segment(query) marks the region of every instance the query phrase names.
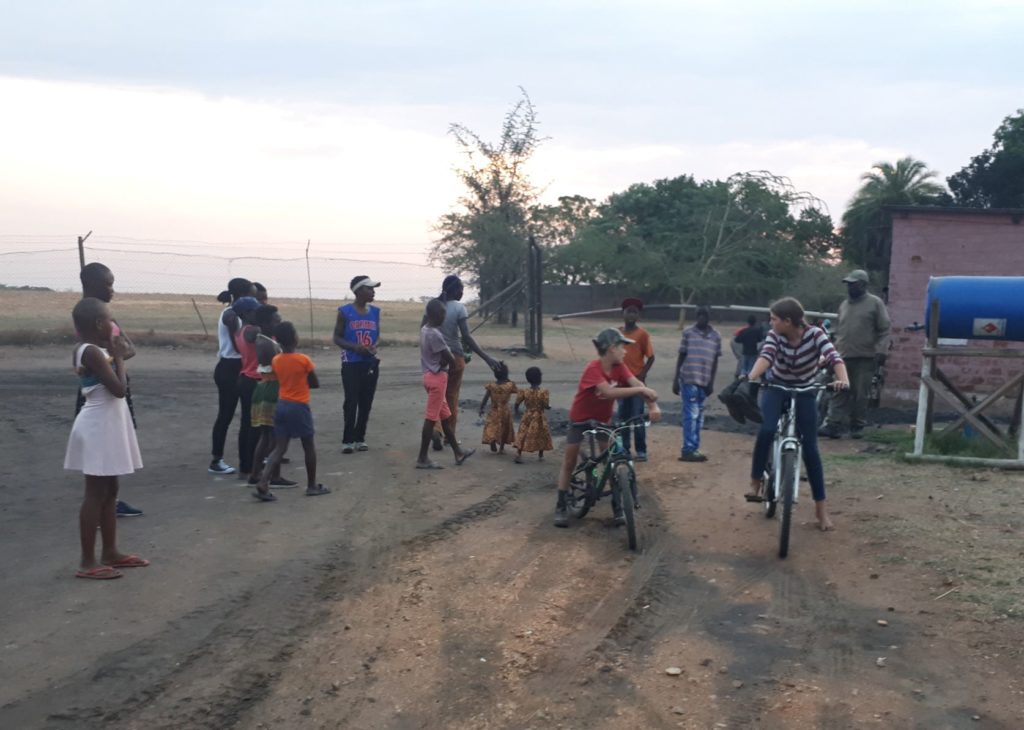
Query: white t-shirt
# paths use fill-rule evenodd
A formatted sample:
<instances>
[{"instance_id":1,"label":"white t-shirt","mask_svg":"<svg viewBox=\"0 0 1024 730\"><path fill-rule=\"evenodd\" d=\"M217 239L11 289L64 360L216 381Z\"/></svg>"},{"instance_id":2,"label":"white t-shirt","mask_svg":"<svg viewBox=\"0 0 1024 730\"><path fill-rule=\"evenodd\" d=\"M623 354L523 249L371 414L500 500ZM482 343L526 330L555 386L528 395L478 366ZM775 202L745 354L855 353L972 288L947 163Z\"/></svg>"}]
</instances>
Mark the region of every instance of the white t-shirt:
<instances>
[{"instance_id":1,"label":"white t-shirt","mask_svg":"<svg viewBox=\"0 0 1024 730\"><path fill-rule=\"evenodd\" d=\"M446 316L440 328L442 334L448 347L454 355L464 355L464 349L462 345L459 322L468 319L468 312L465 306L461 301L449 300L446 304Z\"/></svg>"}]
</instances>

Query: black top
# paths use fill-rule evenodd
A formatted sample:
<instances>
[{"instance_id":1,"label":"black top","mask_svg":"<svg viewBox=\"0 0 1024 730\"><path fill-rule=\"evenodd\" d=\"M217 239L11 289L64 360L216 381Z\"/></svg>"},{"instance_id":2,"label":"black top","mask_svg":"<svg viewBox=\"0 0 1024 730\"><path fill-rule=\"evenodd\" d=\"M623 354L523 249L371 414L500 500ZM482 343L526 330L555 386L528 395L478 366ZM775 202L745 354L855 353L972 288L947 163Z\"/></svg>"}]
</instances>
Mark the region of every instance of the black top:
<instances>
[{"instance_id":1,"label":"black top","mask_svg":"<svg viewBox=\"0 0 1024 730\"><path fill-rule=\"evenodd\" d=\"M742 354L745 356L757 356L759 353L759 343L765 339L765 333L763 327L759 325L755 325L744 328L735 336L734 340L742 345Z\"/></svg>"}]
</instances>

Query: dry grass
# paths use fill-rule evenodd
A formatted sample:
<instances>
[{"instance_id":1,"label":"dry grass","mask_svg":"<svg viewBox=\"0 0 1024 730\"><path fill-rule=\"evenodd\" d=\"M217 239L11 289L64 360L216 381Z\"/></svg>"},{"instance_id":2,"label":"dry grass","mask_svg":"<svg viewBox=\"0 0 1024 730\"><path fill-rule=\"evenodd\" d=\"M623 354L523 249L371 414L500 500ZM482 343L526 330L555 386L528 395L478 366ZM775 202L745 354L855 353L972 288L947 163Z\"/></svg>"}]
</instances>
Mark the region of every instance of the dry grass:
<instances>
[{"instance_id":1,"label":"dry grass","mask_svg":"<svg viewBox=\"0 0 1024 730\"><path fill-rule=\"evenodd\" d=\"M216 340L216 322L223 306L210 297L195 298L185 295L161 294L117 294L111 307L120 325L141 345L207 347ZM0 344L13 345L59 344L73 341L74 334L69 314L80 297L76 292L62 292L0 289L0 309L4 314L0 330ZM591 337L599 328L621 324L618 318L589 318L561 321L545 320L545 351L548 357L560 360L584 361L592 357ZM424 306L419 303L382 301L382 346L416 345ZM521 347L524 339L522 329L488 323L473 333L483 347L497 349ZM312 340L326 344L330 342L340 301L313 300ZM294 322L303 338L308 340L310 331L310 308L308 300L276 298L271 301L279 308L283 317ZM672 322L644 323L658 344L662 339L665 346L674 349L678 334L678 327ZM471 328L480 322L473 319Z\"/></svg>"}]
</instances>

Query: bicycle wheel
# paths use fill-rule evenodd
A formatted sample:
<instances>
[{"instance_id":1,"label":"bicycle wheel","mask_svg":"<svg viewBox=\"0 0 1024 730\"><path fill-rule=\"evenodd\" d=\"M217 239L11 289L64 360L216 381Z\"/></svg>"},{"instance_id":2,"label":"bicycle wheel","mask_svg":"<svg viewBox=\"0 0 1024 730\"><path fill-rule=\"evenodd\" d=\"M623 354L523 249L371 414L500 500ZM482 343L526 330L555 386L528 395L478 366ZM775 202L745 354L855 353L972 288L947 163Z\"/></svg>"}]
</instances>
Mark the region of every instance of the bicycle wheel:
<instances>
[{"instance_id":1,"label":"bicycle wheel","mask_svg":"<svg viewBox=\"0 0 1024 730\"><path fill-rule=\"evenodd\" d=\"M579 519L584 517L589 511L596 501L595 492L595 481L592 471L592 465L584 461L573 473L570 480L570 487L568 495L568 511L573 518Z\"/></svg>"},{"instance_id":2,"label":"bicycle wheel","mask_svg":"<svg viewBox=\"0 0 1024 730\"><path fill-rule=\"evenodd\" d=\"M627 541L630 550L637 550L638 542L635 515L635 505L632 484L632 477L629 467L625 464L618 464L615 471L615 489L617 493L617 501L623 511L627 535Z\"/></svg>"},{"instance_id":3,"label":"bicycle wheel","mask_svg":"<svg viewBox=\"0 0 1024 730\"><path fill-rule=\"evenodd\" d=\"M786 451L782 453L781 462L780 498L782 503L782 512L780 525L779 558L785 558L788 554L794 494L797 486L796 481L799 477L799 468L796 451Z\"/></svg>"}]
</instances>

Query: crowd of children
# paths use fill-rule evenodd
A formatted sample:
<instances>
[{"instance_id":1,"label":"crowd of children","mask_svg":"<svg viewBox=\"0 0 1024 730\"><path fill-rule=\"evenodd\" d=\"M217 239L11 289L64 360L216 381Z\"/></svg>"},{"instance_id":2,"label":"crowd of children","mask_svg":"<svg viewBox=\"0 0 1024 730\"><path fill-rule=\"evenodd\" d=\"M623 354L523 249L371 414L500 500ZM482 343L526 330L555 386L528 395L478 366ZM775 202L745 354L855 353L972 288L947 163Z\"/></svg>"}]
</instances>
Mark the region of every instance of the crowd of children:
<instances>
[{"instance_id":1,"label":"crowd of children","mask_svg":"<svg viewBox=\"0 0 1024 730\"><path fill-rule=\"evenodd\" d=\"M218 320L218 362L213 375L219 397L209 472L221 475L237 471L224 461L225 435L241 402L238 473L255 488L251 494L262 503L278 500L272 489L298 486L281 475L290 439L300 439L304 453L307 496L327 495L331 490L317 482L317 461L310 391L319 387L315 364L298 350L299 340L294 324L282 320L262 285L236 277L218 299L226 305ZM132 343L113 320L108 305L113 295L113 273L102 264L91 264L82 270L83 298L71 312L80 341L72 356L80 387L75 421L66 451L65 467L85 474L85 495L80 512L81 558L77 577L96 579L118 578L122 569L147 566L149 561L117 549L116 518L121 512L117 479L142 467L125 364L134 354ZM459 388L470 350L491 366L495 380L487 384L478 411L483 420L482 443L499 456L514 446L516 463L522 463L524 452L541 458L554 447L546 413L551 407L549 390L542 388L542 371L534 366L524 372L527 388L516 386L505 363L493 359L469 336L461 280L447 277L440 296L427 303L420 333L420 359L426 402L416 469L444 469L428 456L431 443L436 451L448 444L459 467L475 452L460 445L455 430ZM622 422L647 412L651 421L659 420L658 394L645 384L656 358L649 333L638 324L644 304L637 298L622 301L623 326L602 330L593 340L598 357L585 366L569 411L569 430L558 480L555 526L568 526L568 484L588 422L610 423L616 401ZM355 301L339 307L333 341L341 348L344 397L343 454L369 450L365 434L379 374L380 309L372 304L379 282L362 275L349 284ZM766 372L788 382L796 354L811 350L835 367L839 381L846 380L842 362L820 331L803 323L803 311L795 300L782 300L772 307L772 331L765 333L754 320L733 338L742 351L741 376L755 378ZM711 326L708 309L699 308L695 325L682 332L672 391L682 399L683 461L707 461L699 449L705 402L712 393L722 347L720 334ZM824 509L823 475L812 437L804 449L822 529L832 528ZM761 470L774 424L767 418L758 437L752 473ZM624 439L623 448L641 463L649 458L643 426L635 429L635 442ZM758 499L758 478L753 477L748 500ZM95 552L96 526L103 544L98 561ZM781 406L773 400L765 410L771 417ZM517 433L514 417L524 407ZM808 409L798 402L798 419Z\"/></svg>"}]
</instances>

